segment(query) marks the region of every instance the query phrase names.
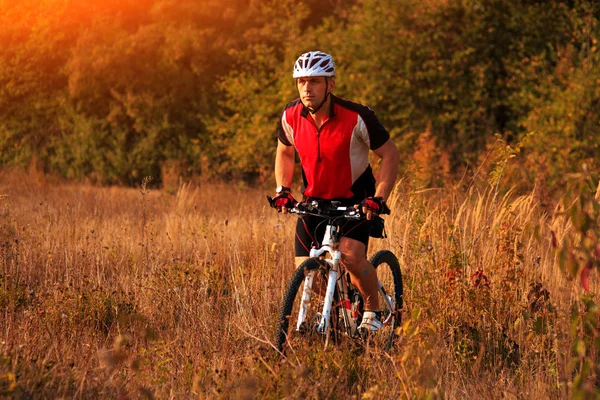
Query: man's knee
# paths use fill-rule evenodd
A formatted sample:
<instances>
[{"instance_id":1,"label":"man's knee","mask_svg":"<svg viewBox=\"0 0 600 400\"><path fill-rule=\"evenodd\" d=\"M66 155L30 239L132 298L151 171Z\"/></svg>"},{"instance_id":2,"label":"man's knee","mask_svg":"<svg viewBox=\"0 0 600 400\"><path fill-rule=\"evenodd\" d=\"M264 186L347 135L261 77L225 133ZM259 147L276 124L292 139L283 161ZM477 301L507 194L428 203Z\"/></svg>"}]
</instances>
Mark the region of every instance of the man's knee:
<instances>
[{"instance_id":1,"label":"man's knee","mask_svg":"<svg viewBox=\"0 0 600 400\"><path fill-rule=\"evenodd\" d=\"M366 258L366 248L364 244L358 241L351 239L345 238L341 238L343 239L340 244L340 250L342 254L341 261L345 266L347 268L351 271L364 265Z\"/></svg>"},{"instance_id":2,"label":"man's knee","mask_svg":"<svg viewBox=\"0 0 600 400\"><path fill-rule=\"evenodd\" d=\"M352 253L343 253L341 259L341 263L348 269L352 271L356 268L360 267L363 263L365 259L364 255L360 254Z\"/></svg>"}]
</instances>

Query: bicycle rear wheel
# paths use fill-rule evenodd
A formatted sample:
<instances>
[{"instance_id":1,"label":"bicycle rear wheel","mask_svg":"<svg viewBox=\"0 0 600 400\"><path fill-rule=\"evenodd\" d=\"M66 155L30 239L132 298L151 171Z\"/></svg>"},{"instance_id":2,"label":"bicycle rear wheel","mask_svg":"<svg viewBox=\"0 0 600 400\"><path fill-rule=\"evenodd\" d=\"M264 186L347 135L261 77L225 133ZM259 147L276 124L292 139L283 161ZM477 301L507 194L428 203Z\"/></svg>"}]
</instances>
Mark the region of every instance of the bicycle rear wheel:
<instances>
[{"instance_id":1,"label":"bicycle rear wheel","mask_svg":"<svg viewBox=\"0 0 600 400\"><path fill-rule=\"evenodd\" d=\"M321 336L325 340L325 336L316 332L316 327L319 322L323 305L320 298L313 291L309 299L306 303L307 309L305 322L298 328L297 324L299 312L301 306L303 289L306 278L310 272L314 271L323 278L322 281L326 283L326 269L318 258L309 258L301 264L295 272L291 279L283 299L282 307L277 324L276 342L277 348L280 352L284 352L285 347L293 346L296 340L301 337ZM332 310L332 316L336 314Z\"/></svg>"},{"instance_id":2,"label":"bicycle rear wheel","mask_svg":"<svg viewBox=\"0 0 600 400\"><path fill-rule=\"evenodd\" d=\"M401 325L401 312L403 305L403 286L401 270L398 260L394 254L387 250L381 250L373 255L370 261L376 270L378 278L382 285L379 291L378 299L380 307L383 311L382 319L384 323L383 332L376 335L384 338L384 346L387 351L392 347L394 339L396 335L396 328Z\"/></svg>"}]
</instances>

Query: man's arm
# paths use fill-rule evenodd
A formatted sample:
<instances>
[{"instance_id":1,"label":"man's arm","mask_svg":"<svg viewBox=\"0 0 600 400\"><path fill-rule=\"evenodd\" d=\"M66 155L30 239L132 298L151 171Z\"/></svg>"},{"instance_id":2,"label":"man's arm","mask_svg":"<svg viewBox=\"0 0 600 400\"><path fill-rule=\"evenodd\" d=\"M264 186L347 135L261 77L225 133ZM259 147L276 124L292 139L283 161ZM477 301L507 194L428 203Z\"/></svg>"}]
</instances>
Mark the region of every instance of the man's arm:
<instances>
[{"instance_id":1,"label":"man's arm","mask_svg":"<svg viewBox=\"0 0 600 400\"><path fill-rule=\"evenodd\" d=\"M396 181L400 159L399 151L390 137L382 146L372 151L381 158L381 166L379 171L375 196L380 196L385 200L387 200L393 189Z\"/></svg>"},{"instance_id":2,"label":"man's arm","mask_svg":"<svg viewBox=\"0 0 600 400\"><path fill-rule=\"evenodd\" d=\"M278 142L275 161L275 177L277 186L291 187L294 169L295 159L295 151L294 146L287 146L279 141Z\"/></svg>"}]
</instances>

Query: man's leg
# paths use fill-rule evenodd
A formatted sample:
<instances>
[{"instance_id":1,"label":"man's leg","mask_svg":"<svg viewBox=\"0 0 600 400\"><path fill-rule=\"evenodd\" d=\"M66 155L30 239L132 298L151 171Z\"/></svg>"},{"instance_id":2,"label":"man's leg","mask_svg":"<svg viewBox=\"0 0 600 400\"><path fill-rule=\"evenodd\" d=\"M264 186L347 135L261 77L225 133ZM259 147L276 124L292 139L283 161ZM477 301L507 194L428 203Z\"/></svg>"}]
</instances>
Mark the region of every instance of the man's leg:
<instances>
[{"instance_id":1,"label":"man's leg","mask_svg":"<svg viewBox=\"0 0 600 400\"><path fill-rule=\"evenodd\" d=\"M349 272L353 283L361 293L365 302L364 306L365 310L375 311L379 311L378 291L379 287L375 269L366 258L366 246L362 242L346 237L342 237L340 241L340 250L342 253L342 257L341 261Z\"/></svg>"}]
</instances>

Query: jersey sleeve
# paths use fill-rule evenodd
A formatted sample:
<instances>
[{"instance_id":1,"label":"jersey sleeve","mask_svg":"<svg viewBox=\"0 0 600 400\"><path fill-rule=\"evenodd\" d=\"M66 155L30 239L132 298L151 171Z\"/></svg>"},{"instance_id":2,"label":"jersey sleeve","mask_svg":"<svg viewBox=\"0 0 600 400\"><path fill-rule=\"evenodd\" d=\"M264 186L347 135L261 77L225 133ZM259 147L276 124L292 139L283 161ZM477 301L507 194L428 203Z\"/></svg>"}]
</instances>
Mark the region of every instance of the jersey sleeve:
<instances>
[{"instance_id":1,"label":"jersey sleeve","mask_svg":"<svg viewBox=\"0 0 600 400\"><path fill-rule=\"evenodd\" d=\"M287 146L293 146L293 137L291 128L287 121L286 116L286 109L282 113L282 114L278 124L277 131L278 140L283 144Z\"/></svg>"},{"instance_id":2,"label":"jersey sleeve","mask_svg":"<svg viewBox=\"0 0 600 400\"><path fill-rule=\"evenodd\" d=\"M390 137L389 133L381 123L373 111L370 108L366 107L359 113L364 122L369 136L369 145L371 150L375 150L382 146Z\"/></svg>"}]
</instances>

